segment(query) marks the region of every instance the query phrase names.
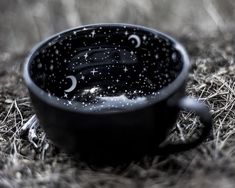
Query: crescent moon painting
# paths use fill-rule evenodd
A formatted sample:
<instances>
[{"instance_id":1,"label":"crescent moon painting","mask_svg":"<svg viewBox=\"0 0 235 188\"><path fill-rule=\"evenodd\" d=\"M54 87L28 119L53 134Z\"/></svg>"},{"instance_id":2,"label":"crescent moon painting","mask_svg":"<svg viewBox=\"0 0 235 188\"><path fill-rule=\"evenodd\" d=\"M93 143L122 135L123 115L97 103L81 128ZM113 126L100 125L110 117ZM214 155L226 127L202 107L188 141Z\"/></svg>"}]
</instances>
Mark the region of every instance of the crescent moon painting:
<instances>
[{"instance_id":1,"label":"crescent moon painting","mask_svg":"<svg viewBox=\"0 0 235 188\"><path fill-rule=\"evenodd\" d=\"M72 76L67 76L66 78L71 80L72 84L68 89L64 90L66 92L71 92L75 89L77 85L77 81L75 77L75 76L70 75Z\"/></svg>"},{"instance_id":2,"label":"crescent moon painting","mask_svg":"<svg viewBox=\"0 0 235 188\"><path fill-rule=\"evenodd\" d=\"M137 42L136 43L135 48L138 48L141 44L141 42L140 37L134 34L130 35L128 38L128 40L133 39Z\"/></svg>"}]
</instances>

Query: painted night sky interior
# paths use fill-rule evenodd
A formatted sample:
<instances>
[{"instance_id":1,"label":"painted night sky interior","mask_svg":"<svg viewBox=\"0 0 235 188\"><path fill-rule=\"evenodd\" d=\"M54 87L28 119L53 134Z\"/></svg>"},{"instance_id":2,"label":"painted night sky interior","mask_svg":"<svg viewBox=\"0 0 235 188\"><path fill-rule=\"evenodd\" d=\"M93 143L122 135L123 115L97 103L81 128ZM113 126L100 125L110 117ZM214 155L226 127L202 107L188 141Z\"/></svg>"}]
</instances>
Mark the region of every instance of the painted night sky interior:
<instances>
[{"instance_id":1,"label":"painted night sky interior","mask_svg":"<svg viewBox=\"0 0 235 188\"><path fill-rule=\"evenodd\" d=\"M83 107L92 111L113 110L118 110L143 103L147 102L147 96L153 95L157 95L159 91L173 81L178 75L182 69L183 64L181 55L175 48L173 43L160 34L156 35L151 32L129 26L89 26L91 27L81 28L58 35L42 46L40 52L36 54L30 67L30 75L36 84L50 95L55 96L57 100L66 99L66 106L72 105L75 109L79 102Z\"/></svg>"}]
</instances>

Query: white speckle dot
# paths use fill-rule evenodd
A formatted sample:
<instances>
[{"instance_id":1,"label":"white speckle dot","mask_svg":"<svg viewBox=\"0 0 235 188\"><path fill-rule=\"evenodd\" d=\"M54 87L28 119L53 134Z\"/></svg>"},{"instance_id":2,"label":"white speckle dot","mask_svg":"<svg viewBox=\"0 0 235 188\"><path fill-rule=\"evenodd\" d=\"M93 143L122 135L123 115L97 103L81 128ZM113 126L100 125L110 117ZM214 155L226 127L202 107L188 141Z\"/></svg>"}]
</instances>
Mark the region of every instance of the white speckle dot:
<instances>
[{"instance_id":1,"label":"white speckle dot","mask_svg":"<svg viewBox=\"0 0 235 188\"><path fill-rule=\"evenodd\" d=\"M172 59L174 62L177 61L177 57L176 53L173 53L172 55Z\"/></svg>"},{"instance_id":2,"label":"white speckle dot","mask_svg":"<svg viewBox=\"0 0 235 188\"><path fill-rule=\"evenodd\" d=\"M38 68L42 68L42 64L40 62L37 66Z\"/></svg>"},{"instance_id":3,"label":"white speckle dot","mask_svg":"<svg viewBox=\"0 0 235 188\"><path fill-rule=\"evenodd\" d=\"M86 60L88 56L87 52L84 56L84 57Z\"/></svg>"},{"instance_id":4,"label":"white speckle dot","mask_svg":"<svg viewBox=\"0 0 235 188\"><path fill-rule=\"evenodd\" d=\"M96 34L94 29L91 33L91 34L93 38L95 34Z\"/></svg>"}]
</instances>

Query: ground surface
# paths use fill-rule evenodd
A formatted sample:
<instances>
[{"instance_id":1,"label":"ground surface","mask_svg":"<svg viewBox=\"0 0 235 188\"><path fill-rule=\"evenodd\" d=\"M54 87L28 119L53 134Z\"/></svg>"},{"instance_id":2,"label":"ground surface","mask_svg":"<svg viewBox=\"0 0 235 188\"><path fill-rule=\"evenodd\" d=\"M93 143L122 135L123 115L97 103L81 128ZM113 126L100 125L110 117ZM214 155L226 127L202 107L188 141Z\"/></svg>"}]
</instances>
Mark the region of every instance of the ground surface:
<instances>
[{"instance_id":1,"label":"ground surface","mask_svg":"<svg viewBox=\"0 0 235 188\"><path fill-rule=\"evenodd\" d=\"M68 0L69 4L64 4L65 1L40 1L34 2L8 0L1 2L0 33L0 187L8 188L13 187L79 187L92 188L96 187L125 188L155 188L170 187L231 188L235 187L235 59L235 32L226 32L223 24L234 20L230 10L233 6L232 1L226 0L224 4L217 3L215 7L222 7L217 13L209 1L187 1L181 0L179 4L175 5L167 3L158 4L159 1L141 1L113 1L109 4L104 0L92 6L91 0L79 1L78 6L74 0ZM172 155L166 158L161 158L157 156L151 160L146 158L141 161L124 166L95 169L81 162L73 160L72 157L54 148L43 131L39 128L37 132L38 137L34 140L35 144L27 137L28 131L22 131L22 127L34 113L30 103L27 91L22 79L22 63L32 45L49 35L71 26L95 22L111 22L109 21L136 23L162 29L167 31L180 40L189 52L193 66L190 75L187 90L188 95L199 98L209 106L213 115L214 123L212 133L205 142L198 147L189 151ZM192 135L200 124L197 118L189 113L183 113L169 136L168 140L185 140ZM219 15L228 15L228 19L225 23ZM198 27L189 25L193 21L200 23ZM186 4L185 12L181 11L180 7ZM79 10L80 16L76 14L76 6ZM195 9L194 15L188 16ZM105 6L107 11L102 11ZM96 12L93 16L90 12ZM204 2L203 7L199 4ZM71 19L76 16L77 20Z\"/></svg>"},{"instance_id":2,"label":"ground surface","mask_svg":"<svg viewBox=\"0 0 235 188\"><path fill-rule=\"evenodd\" d=\"M191 96L199 97L209 105L213 114L214 122L213 132L209 138L200 146L190 151L178 154L172 155L165 159L161 159L157 157L153 160L144 159L138 163L129 164L124 170L121 166L115 168L109 167L95 170L88 166L72 159L66 154L55 149L48 141L46 136L41 129L37 130L38 137L35 141L38 147L36 148L29 140L26 133L21 131L22 126L33 114L28 95L21 76L21 66L18 62L22 62L25 55L13 57L8 57L11 62L11 68L2 66L0 77L0 108L1 112L0 117L1 122L0 129L0 187L29 187L33 186L58 187L150 187L221 187L234 187L235 183L235 107L235 77L234 48L234 37L230 34L225 34L222 41L216 37L204 39L182 38L180 39L186 46L190 54L193 65L188 84L187 92ZM199 123L197 119L190 114L184 113L180 118L170 137L172 139L187 139Z\"/></svg>"}]
</instances>

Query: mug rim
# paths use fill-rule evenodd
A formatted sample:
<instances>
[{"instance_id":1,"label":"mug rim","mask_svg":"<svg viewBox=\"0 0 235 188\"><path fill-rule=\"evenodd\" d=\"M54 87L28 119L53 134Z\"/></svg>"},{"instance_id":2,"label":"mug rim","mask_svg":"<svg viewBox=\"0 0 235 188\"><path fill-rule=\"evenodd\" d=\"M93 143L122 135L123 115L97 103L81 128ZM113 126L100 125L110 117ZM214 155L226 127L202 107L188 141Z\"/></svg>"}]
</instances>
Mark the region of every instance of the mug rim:
<instances>
[{"instance_id":1,"label":"mug rim","mask_svg":"<svg viewBox=\"0 0 235 188\"><path fill-rule=\"evenodd\" d=\"M26 59L24 63L23 72L23 77L26 84L29 90L41 100L54 107L64 110L77 113L96 114L121 113L124 113L129 111L133 111L157 104L166 99L179 89L184 82L187 78L189 72L190 66L190 62L189 57L184 47L179 42L169 35L152 28L147 27L140 25L121 23L99 23L97 24L93 24L83 25L78 27L74 27L57 33L43 40L33 47ZM131 109L125 109L124 111L110 112L97 112L85 111L79 110L79 108L75 109L63 104L68 100L60 98L59 101L56 96L52 96L42 89L34 82L29 73L29 67L38 51L47 44L51 41L59 36L81 29L94 27L95 28L106 26L121 28L121 27L128 27L137 28L144 31L152 33L156 35L160 35L169 40L173 42L175 50L176 48L182 57L183 65L182 69L177 77L173 81L163 88L159 90L159 94L153 99L152 99L151 103L145 103L141 105L135 107Z\"/></svg>"}]
</instances>

